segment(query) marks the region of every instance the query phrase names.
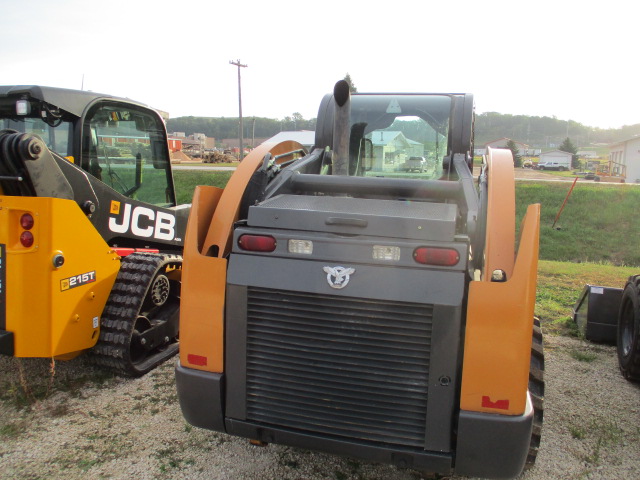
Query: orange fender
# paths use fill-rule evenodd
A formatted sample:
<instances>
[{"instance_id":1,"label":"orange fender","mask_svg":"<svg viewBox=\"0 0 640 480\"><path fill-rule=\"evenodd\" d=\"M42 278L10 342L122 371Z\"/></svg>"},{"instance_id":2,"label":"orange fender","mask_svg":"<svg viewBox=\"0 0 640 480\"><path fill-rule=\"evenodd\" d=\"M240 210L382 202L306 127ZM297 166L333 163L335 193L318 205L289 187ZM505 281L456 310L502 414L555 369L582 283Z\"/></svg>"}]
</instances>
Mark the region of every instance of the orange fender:
<instances>
[{"instance_id":1,"label":"orange fender","mask_svg":"<svg viewBox=\"0 0 640 480\"><path fill-rule=\"evenodd\" d=\"M303 148L298 142L286 141L277 144L265 143L256 148L241 162L224 189L205 186L196 187L185 236L182 273L180 322L180 361L182 366L195 369L220 373L224 371L224 314L227 262L226 257L230 250L234 223L238 220L238 213L241 200L249 180L262 163L266 153L276 155Z\"/></svg>"},{"instance_id":2,"label":"orange fender","mask_svg":"<svg viewBox=\"0 0 640 480\"><path fill-rule=\"evenodd\" d=\"M517 258L514 263L515 211L515 200L512 157L509 151L488 150L488 191L487 240L485 251L485 269L482 281L474 281L470 283L467 312L460 406L462 410L510 415L522 415L526 405L536 291L538 254L540 205L530 205L524 218ZM506 283L491 282L491 272L497 269L505 270L507 277Z\"/></svg>"}]
</instances>

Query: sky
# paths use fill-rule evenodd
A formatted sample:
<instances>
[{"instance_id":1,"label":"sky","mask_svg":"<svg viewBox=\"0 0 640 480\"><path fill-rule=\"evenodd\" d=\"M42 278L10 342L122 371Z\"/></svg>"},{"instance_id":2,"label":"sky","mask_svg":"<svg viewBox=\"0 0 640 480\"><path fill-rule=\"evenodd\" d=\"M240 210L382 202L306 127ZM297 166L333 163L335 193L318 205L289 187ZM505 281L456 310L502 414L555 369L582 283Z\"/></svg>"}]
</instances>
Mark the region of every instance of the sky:
<instances>
[{"instance_id":1,"label":"sky","mask_svg":"<svg viewBox=\"0 0 640 480\"><path fill-rule=\"evenodd\" d=\"M505 1L493 0L399 0L379 2L355 0L287 1L184 0L168 2L161 0L20 0L0 0L0 85L32 84L86 90L130 98L169 113L171 118L183 116L238 117L238 68L229 63L238 60L247 67L241 69L242 117L283 118L297 112L307 119L315 117L321 100L348 72L359 92L413 92L474 93L476 113L491 112L555 117L601 128L613 128L640 123L640 112L637 13L634 2L615 0L589 2L568 0Z\"/></svg>"}]
</instances>

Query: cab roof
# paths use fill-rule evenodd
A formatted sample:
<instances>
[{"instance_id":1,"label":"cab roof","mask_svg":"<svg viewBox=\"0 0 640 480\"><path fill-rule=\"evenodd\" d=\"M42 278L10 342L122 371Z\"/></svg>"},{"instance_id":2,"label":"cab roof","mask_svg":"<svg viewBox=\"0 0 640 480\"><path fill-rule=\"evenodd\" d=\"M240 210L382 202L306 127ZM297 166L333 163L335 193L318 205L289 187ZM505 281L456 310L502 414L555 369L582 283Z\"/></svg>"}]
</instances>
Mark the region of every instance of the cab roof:
<instances>
[{"instance_id":1,"label":"cab roof","mask_svg":"<svg viewBox=\"0 0 640 480\"><path fill-rule=\"evenodd\" d=\"M53 87L33 85L15 85L13 86L0 86L0 97L20 97L23 95L27 95L33 99L39 100L55 106L79 117L85 112L86 107L98 99L111 99L136 105L143 105L138 102L133 101L129 99L88 91L68 89Z\"/></svg>"}]
</instances>

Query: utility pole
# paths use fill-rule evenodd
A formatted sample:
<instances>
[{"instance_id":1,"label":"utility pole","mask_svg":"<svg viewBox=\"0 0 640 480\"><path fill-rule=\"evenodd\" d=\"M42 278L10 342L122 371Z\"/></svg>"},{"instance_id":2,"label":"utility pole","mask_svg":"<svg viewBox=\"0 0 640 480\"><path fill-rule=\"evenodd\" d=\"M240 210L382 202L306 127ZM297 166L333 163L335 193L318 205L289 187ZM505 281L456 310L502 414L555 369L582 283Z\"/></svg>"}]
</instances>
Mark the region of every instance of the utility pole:
<instances>
[{"instance_id":1,"label":"utility pole","mask_svg":"<svg viewBox=\"0 0 640 480\"><path fill-rule=\"evenodd\" d=\"M256 118L254 115L252 125L252 144L251 142L252 149L255 145L255 130Z\"/></svg>"},{"instance_id":2,"label":"utility pole","mask_svg":"<svg viewBox=\"0 0 640 480\"><path fill-rule=\"evenodd\" d=\"M241 88L241 68L245 68L248 66L241 63L239 59L236 61L230 61L229 63L233 65L238 67L238 87L239 109L239 160L242 161L243 157L243 122L242 111Z\"/></svg>"}]
</instances>

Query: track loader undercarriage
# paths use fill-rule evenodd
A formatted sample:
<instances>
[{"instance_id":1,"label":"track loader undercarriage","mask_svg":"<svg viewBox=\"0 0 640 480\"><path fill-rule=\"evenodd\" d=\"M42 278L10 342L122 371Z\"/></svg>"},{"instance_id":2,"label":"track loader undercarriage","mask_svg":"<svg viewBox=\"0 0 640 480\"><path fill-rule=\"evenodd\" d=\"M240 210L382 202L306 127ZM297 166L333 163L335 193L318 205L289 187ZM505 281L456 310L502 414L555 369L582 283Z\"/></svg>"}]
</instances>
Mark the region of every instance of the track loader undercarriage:
<instances>
[{"instance_id":1,"label":"track loader undercarriage","mask_svg":"<svg viewBox=\"0 0 640 480\"><path fill-rule=\"evenodd\" d=\"M98 364L110 367L129 375L141 376L178 352L178 339L181 257L174 255L144 254L131 254L124 258L113 288L102 314L100 335L97 343L92 352L93 358Z\"/></svg>"}]
</instances>

